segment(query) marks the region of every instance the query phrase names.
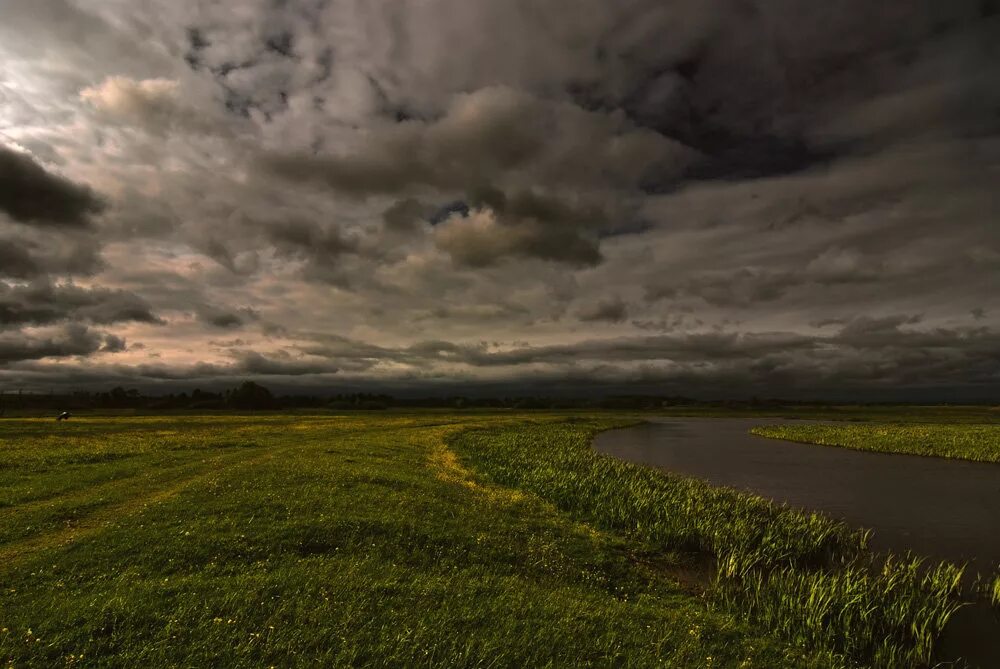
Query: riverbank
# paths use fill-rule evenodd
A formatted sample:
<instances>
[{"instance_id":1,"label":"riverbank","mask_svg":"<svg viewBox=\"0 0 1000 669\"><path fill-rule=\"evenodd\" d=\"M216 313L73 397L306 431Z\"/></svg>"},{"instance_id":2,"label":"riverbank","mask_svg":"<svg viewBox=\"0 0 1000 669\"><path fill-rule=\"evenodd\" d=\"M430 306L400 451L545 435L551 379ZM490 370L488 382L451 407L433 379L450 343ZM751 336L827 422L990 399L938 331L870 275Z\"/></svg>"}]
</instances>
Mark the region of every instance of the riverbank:
<instances>
[{"instance_id":1,"label":"riverbank","mask_svg":"<svg viewBox=\"0 0 1000 669\"><path fill-rule=\"evenodd\" d=\"M928 570L918 559L879 556L868 551L864 534L823 516L779 506L758 497L605 457L591 448L590 437L600 424L566 424L513 428L498 434L476 429L455 436L450 443L495 483L531 491L578 519L629 539L649 555L671 554L678 560L708 556L715 566L715 581L705 594L710 601L757 622L803 648L821 648L853 665L891 667L924 667L932 661L935 642L959 604L961 569L945 562Z\"/></svg>"},{"instance_id":2,"label":"riverbank","mask_svg":"<svg viewBox=\"0 0 1000 669\"><path fill-rule=\"evenodd\" d=\"M1000 463L1000 424L956 424L930 423L912 424L893 422L878 422L861 424L794 425L761 426L755 427L750 432L759 436L796 442L841 447L873 452L893 453L966 460L981 462Z\"/></svg>"}]
</instances>

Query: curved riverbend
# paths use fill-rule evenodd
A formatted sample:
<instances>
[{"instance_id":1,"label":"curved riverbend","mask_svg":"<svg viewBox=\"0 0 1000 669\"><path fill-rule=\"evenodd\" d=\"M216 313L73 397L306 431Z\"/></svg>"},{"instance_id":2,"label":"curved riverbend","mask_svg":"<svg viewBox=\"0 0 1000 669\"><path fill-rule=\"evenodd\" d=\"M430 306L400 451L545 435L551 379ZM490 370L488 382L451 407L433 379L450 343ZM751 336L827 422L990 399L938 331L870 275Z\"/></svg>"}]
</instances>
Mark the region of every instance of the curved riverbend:
<instances>
[{"instance_id":1,"label":"curved riverbend","mask_svg":"<svg viewBox=\"0 0 1000 669\"><path fill-rule=\"evenodd\" d=\"M601 433L593 445L600 452L629 461L704 479L714 484L745 490L793 506L819 512L874 531L870 545L877 550L909 551L929 557L969 563L968 573L992 571L1000 562L1000 465L907 455L877 453L764 438L749 434L750 427L795 422L781 419L670 418ZM939 648L941 659L965 658L973 667L1000 667L1000 621L987 605L979 604L961 609L948 626Z\"/></svg>"},{"instance_id":2,"label":"curved riverbend","mask_svg":"<svg viewBox=\"0 0 1000 669\"><path fill-rule=\"evenodd\" d=\"M872 547L961 562L969 561L971 570L989 570L1000 564L1000 465L895 454L885 454L775 440L748 434L752 426L792 422L779 419L684 418L659 420L600 434L593 444L598 451L626 460L701 478L715 484L746 490L793 506L822 512L853 525L873 529Z\"/></svg>"}]
</instances>

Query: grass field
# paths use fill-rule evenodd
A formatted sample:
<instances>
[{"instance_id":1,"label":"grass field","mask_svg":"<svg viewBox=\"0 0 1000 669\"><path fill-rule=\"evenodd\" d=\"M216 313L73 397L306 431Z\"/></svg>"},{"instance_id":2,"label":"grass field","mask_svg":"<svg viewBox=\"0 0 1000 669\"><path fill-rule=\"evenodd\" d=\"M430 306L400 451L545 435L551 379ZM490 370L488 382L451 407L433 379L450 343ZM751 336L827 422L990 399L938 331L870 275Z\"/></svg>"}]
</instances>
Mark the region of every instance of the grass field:
<instances>
[{"instance_id":1,"label":"grass field","mask_svg":"<svg viewBox=\"0 0 1000 669\"><path fill-rule=\"evenodd\" d=\"M860 450L952 458L986 462L1000 462L1000 424L941 424L880 422L868 424L863 423L828 425L798 425L764 426L752 428L752 433L762 436L801 442L844 447Z\"/></svg>"},{"instance_id":2,"label":"grass field","mask_svg":"<svg viewBox=\"0 0 1000 669\"><path fill-rule=\"evenodd\" d=\"M823 518L776 507L758 499L596 456L589 446L593 433L623 420L599 416L425 413L412 415L136 417L0 421L0 659L12 666L222 667L355 666L523 667L588 666L765 667L917 666L927 661L934 637L957 604L955 568L924 572L905 561L873 562L864 550L864 536Z\"/></svg>"},{"instance_id":3,"label":"grass field","mask_svg":"<svg viewBox=\"0 0 1000 669\"><path fill-rule=\"evenodd\" d=\"M838 405L749 406L725 407L703 406L677 406L664 408L659 413L675 416L708 417L779 417L795 419L825 420L851 422L980 424L1000 424L1000 406L982 405Z\"/></svg>"}]
</instances>

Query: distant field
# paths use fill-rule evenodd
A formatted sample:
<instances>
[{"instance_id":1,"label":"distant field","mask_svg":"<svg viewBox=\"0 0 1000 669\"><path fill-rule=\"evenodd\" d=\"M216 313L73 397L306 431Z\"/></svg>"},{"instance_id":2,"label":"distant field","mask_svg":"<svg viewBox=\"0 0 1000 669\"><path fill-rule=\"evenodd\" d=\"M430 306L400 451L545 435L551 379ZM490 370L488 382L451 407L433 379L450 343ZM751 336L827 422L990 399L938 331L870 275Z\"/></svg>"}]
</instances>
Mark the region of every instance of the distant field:
<instances>
[{"instance_id":1,"label":"distant field","mask_svg":"<svg viewBox=\"0 0 1000 669\"><path fill-rule=\"evenodd\" d=\"M751 432L760 436L861 450L963 459L987 462L1000 462L1000 425L959 424L859 423L836 425L791 425L754 427Z\"/></svg>"},{"instance_id":2,"label":"distant field","mask_svg":"<svg viewBox=\"0 0 1000 669\"><path fill-rule=\"evenodd\" d=\"M796 419L830 420L860 422L922 423L953 423L1000 424L1000 406L978 405L806 405L772 406L762 405L757 407L749 406L727 407L697 406L676 406L664 408L661 413L677 416L734 417L782 417Z\"/></svg>"},{"instance_id":3,"label":"distant field","mask_svg":"<svg viewBox=\"0 0 1000 669\"><path fill-rule=\"evenodd\" d=\"M782 508L753 497L601 457L589 447L595 432L631 419L604 415L427 412L409 414L126 417L0 420L0 660L12 666L217 667L361 666L514 667L572 666L775 667L918 666L927 662L936 635L955 608L958 571L947 566L925 574L906 561L869 562L862 534L819 516Z\"/></svg>"}]
</instances>

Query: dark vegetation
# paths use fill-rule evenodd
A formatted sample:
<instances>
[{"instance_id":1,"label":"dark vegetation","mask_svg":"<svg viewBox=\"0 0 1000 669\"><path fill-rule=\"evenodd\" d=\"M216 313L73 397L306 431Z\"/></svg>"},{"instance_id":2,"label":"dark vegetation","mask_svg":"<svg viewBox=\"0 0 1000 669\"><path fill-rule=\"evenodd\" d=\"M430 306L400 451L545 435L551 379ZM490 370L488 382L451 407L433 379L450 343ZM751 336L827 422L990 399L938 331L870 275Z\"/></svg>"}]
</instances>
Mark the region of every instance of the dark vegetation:
<instances>
[{"instance_id":1,"label":"dark vegetation","mask_svg":"<svg viewBox=\"0 0 1000 669\"><path fill-rule=\"evenodd\" d=\"M781 415L808 418L826 418L850 420L872 420L882 415L897 420L932 418L936 409L945 412L949 420L960 420L963 409L976 421L1000 421L1000 411L990 405L953 406L948 404L931 405L859 404L752 398L747 400L702 400L678 395L616 395L601 397L577 397L514 396L492 397L457 395L414 397L398 397L384 393L362 392L329 392L321 394L277 394L255 381L246 381L236 387L223 390L205 390L197 388L189 392L157 394L145 394L134 388L115 387L106 391L81 390L68 393L32 392L13 389L0 390L0 414L61 410L82 411L131 410L145 412L167 411L284 410L304 409L347 410L380 410L398 408L553 410L588 409L642 411L662 411L685 415Z\"/></svg>"}]
</instances>

